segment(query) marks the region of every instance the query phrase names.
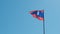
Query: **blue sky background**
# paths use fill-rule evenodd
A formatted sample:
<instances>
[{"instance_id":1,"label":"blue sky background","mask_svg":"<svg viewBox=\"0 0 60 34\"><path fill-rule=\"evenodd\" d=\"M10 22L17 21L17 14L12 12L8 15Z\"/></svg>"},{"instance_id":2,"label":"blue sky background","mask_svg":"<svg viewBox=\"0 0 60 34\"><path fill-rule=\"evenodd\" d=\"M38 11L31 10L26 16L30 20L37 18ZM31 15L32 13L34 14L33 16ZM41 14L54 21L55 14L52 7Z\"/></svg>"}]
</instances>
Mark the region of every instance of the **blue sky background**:
<instances>
[{"instance_id":1,"label":"blue sky background","mask_svg":"<svg viewBox=\"0 0 60 34\"><path fill-rule=\"evenodd\" d=\"M42 21L40 21L32 17L29 13L30 10L39 10L44 9L45 11L45 22L46 30L46 34L60 34L60 0L0 0L0 34L42 34Z\"/></svg>"}]
</instances>

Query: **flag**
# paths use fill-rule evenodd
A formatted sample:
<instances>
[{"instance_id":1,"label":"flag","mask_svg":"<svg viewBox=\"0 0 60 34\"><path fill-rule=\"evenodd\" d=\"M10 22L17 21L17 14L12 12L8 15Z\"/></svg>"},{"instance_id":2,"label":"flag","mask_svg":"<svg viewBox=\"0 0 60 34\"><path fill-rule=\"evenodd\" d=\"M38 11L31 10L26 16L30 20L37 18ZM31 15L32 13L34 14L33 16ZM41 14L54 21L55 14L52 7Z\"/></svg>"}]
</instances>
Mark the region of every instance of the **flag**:
<instances>
[{"instance_id":1,"label":"flag","mask_svg":"<svg viewBox=\"0 0 60 34\"><path fill-rule=\"evenodd\" d=\"M29 12L33 17L38 19L39 20L44 20L44 10L33 10Z\"/></svg>"}]
</instances>

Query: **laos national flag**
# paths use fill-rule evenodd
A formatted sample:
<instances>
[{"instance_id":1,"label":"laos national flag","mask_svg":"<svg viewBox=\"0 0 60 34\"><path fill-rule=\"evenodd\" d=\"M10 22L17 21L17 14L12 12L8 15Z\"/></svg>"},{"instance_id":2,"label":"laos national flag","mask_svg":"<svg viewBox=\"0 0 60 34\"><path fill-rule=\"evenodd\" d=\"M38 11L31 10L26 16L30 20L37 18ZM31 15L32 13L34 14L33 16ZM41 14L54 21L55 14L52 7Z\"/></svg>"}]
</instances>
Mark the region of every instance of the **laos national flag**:
<instances>
[{"instance_id":1,"label":"laos national flag","mask_svg":"<svg viewBox=\"0 0 60 34\"><path fill-rule=\"evenodd\" d=\"M44 10L34 10L30 11L30 13L33 17L38 19L39 20L44 20Z\"/></svg>"}]
</instances>

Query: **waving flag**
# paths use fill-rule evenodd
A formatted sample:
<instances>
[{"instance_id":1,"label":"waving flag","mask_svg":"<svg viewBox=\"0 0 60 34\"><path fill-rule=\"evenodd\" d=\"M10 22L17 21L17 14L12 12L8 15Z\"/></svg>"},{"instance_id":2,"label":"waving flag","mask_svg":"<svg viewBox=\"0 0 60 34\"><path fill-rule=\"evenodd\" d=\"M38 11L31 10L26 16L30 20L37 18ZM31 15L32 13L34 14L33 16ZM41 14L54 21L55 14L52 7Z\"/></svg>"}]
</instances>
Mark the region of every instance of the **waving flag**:
<instances>
[{"instance_id":1,"label":"waving flag","mask_svg":"<svg viewBox=\"0 0 60 34\"><path fill-rule=\"evenodd\" d=\"M39 20L43 20L43 34L45 34L45 25L44 14L44 10L33 10L29 12L33 17L38 19Z\"/></svg>"},{"instance_id":2,"label":"waving flag","mask_svg":"<svg viewBox=\"0 0 60 34\"><path fill-rule=\"evenodd\" d=\"M38 19L39 20L44 20L44 10L34 10L30 11L30 13L33 17Z\"/></svg>"}]
</instances>

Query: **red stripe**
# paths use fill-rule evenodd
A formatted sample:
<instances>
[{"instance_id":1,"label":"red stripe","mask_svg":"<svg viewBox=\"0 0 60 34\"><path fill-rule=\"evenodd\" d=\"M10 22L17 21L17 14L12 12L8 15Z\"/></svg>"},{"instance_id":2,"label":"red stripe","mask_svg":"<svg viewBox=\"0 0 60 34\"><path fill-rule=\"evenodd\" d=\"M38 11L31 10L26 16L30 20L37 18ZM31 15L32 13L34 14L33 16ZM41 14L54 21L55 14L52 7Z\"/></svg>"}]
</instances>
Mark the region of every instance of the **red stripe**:
<instances>
[{"instance_id":1,"label":"red stripe","mask_svg":"<svg viewBox=\"0 0 60 34\"><path fill-rule=\"evenodd\" d=\"M38 20L43 20L45 19L41 17L37 17Z\"/></svg>"},{"instance_id":2,"label":"red stripe","mask_svg":"<svg viewBox=\"0 0 60 34\"><path fill-rule=\"evenodd\" d=\"M28 13L32 14L31 13L36 11L37 10L33 10Z\"/></svg>"},{"instance_id":3,"label":"red stripe","mask_svg":"<svg viewBox=\"0 0 60 34\"><path fill-rule=\"evenodd\" d=\"M37 15L35 14L31 15L35 18L37 18Z\"/></svg>"}]
</instances>

